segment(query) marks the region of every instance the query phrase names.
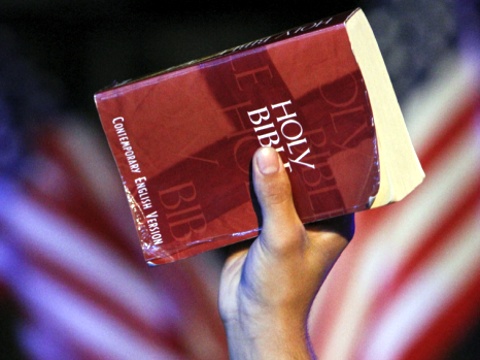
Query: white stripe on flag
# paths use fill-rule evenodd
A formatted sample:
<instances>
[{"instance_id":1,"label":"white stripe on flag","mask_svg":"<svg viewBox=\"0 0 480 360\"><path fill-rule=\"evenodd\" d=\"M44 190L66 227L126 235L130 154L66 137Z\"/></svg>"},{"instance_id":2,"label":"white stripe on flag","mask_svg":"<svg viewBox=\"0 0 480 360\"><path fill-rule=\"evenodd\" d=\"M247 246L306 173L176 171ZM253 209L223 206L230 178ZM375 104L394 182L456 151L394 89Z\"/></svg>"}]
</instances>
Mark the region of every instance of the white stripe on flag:
<instances>
[{"instance_id":1,"label":"white stripe on flag","mask_svg":"<svg viewBox=\"0 0 480 360\"><path fill-rule=\"evenodd\" d=\"M423 154L424 151L444 128L448 126L453 116L457 113L458 109L463 109L466 104L472 100L472 95L478 91L478 68L473 68L471 64L464 61L457 55L452 55L440 63L439 68L435 72L432 81L412 91L408 100L402 109L413 144L418 154Z\"/></svg>"},{"instance_id":2,"label":"white stripe on flag","mask_svg":"<svg viewBox=\"0 0 480 360\"><path fill-rule=\"evenodd\" d=\"M477 134L471 128L455 138L450 137L441 152L436 154L435 162L430 164L425 182L415 192L402 202L383 209L374 210L380 217L376 223L367 215L368 223L361 223L362 213L358 216L360 226L367 226L369 229L360 229L360 234L367 235L354 240L339 261L339 267L333 268L333 275L328 278L316 301L313 324L318 345L315 347L320 358L331 359L350 359L357 348L368 323L366 318L377 296L384 290L384 286L390 278L408 259L411 253L421 245L422 237L447 216L450 208L462 199L475 184L479 171ZM415 147L420 156L436 142L436 136L454 117L468 106L476 96L475 80L477 75L472 67L464 67L458 57L451 57L439 71L442 76L432 84L427 84L421 91L414 94L419 101L404 111Z\"/></svg>"},{"instance_id":3,"label":"white stripe on flag","mask_svg":"<svg viewBox=\"0 0 480 360\"><path fill-rule=\"evenodd\" d=\"M350 279L350 284L343 295L343 303L339 310L333 329L328 330L330 342L318 357L328 359L348 359L351 351L362 331L365 317L375 296L392 275L401 265L416 246L420 245L422 236L435 224L448 215L449 209L453 202L461 200L463 195L477 179L478 173L478 150L476 146L475 133L469 132L465 138L457 139L457 145L449 148L449 153L444 155L437 164L437 168L431 169L424 184L419 187L413 195L402 202L391 206L392 210L384 221L376 226L375 232L365 243L357 257L355 264L351 264L350 273L356 278Z\"/></svg>"},{"instance_id":4,"label":"white stripe on flag","mask_svg":"<svg viewBox=\"0 0 480 360\"><path fill-rule=\"evenodd\" d=\"M478 236L480 232L479 213L479 209L472 213L461 228L457 230L447 243L428 259L424 265L410 276L409 282L402 290L389 304L385 312L377 322L373 332L368 332L366 351L362 359L399 359L407 348L449 304L461 290L464 285L469 283L472 277L477 275L480 270L480 242ZM372 340L371 344L368 340Z\"/></svg>"},{"instance_id":5,"label":"white stripe on flag","mask_svg":"<svg viewBox=\"0 0 480 360\"><path fill-rule=\"evenodd\" d=\"M111 316L106 312L102 304L97 304L71 290L68 285L57 281L40 268L21 263L22 269L17 268L18 275L17 292L21 294L24 302L30 310L34 318L43 324L52 324L51 331L55 333L59 341L64 341L76 343L101 357L110 359L127 360L136 358L141 359L179 359L156 344L144 338L142 333L137 333L123 323L117 318Z\"/></svg>"},{"instance_id":6,"label":"white stripe on flag","mask_svg":"<svg viewBox=\"0 0 480 360\"><path fill-rule=\"evenodd\" d=\"M139 272L110 249L106 247L90 233L86 232L65 219L50 212L22 194L14 187L4 182L0 186L2 190L1 196L9 206L0 206L0 221L5 223L16 234L17 240L26 250L31 249L37 254L67 270L100 293L104 294L116 302L127 308L137 317L151 326L158 327L159 319L159 303L163 304L161 314L163 318L178 316L178 312L175 306L160 288L154 289Z\"/></svg>"}]
</instances>

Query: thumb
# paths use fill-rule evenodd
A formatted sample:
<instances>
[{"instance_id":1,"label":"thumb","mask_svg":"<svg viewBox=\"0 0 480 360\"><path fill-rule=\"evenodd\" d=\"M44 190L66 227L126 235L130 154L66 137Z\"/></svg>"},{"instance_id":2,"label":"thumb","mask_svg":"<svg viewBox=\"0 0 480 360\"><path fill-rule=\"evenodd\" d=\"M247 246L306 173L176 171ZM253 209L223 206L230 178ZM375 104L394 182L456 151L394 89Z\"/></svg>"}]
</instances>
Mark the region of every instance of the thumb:
<instances>
[{"instance_id":1,"label":"thumb","mask_svg":"<svg viewBox=\"0 0 480 360\"><path fill-rule=\"evenodd\" d=\"M299 244L288 244L288 240L303 238L298 236L300 231L304 231L304 227L297 214L292 196L290 181L279 155L273 148L265 147L257 150L254 155L252 167L253 169L253 181L254 187L261 209L263 219L262 230L260 238L270 249L276 248L286 250L285 246Z\"/></svg>"}]
</instances>

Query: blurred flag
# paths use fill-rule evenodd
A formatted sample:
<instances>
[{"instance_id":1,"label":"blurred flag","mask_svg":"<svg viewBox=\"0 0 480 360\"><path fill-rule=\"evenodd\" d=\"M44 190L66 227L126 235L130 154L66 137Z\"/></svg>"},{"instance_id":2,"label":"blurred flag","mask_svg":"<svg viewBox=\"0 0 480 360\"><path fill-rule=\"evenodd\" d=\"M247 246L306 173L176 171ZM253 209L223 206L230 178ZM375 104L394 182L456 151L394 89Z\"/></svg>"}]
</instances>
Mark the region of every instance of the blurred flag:
<instances>
[{"instance_id":1,"label":"blurred flag","mask_svg":"<svg viewBox=\"0 0 480 360\"><path fill-rule=\"evenodd\" d=\"M63 119L58 126L46 128L36 136L39 141L36 153L31 154L22 182L7 176L0 176L0 277L13 300L17 303L22 316L18 322L16 335L26 359L182 359L205 360L226 358L225 340L216 305L220 261L211 254L156 268L148 268L141 256L139 243L130 240L137 238L118 176L108 153L94 133L78 124ZM0 354L1 358L15 358L13 354Z\"/></svg>"},{"instance_id":2,"label":"blurred flag","mask_svg":"<svg viewBox=\"0 0 480 360\"><path fill-rule=\"evenodd\" d=\"M315 303L315 314L311 325L312 337L320 359L355 360L383 359L396 360L463 358L461 354L451 355L456 347L480 322L480 99L478 46L470 44L471 38L461 47L450 47L439 57L431 59L430 65L434 67L425 81L415 82L416 86L405 93L403 108L411 136L426 174L426 181L405 200L387 207L358 214L356 236L333 270ZM434 11L436 4L422 16L427 17Z\"/></svg>"}]
</instances>

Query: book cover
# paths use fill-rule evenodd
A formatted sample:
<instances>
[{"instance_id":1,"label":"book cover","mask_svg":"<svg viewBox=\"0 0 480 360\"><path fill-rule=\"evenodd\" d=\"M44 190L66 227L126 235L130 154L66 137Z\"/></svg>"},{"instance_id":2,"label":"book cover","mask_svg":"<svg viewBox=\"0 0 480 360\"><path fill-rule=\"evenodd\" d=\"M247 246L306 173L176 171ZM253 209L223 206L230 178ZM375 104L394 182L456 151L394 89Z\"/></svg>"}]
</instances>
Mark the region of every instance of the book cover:
<instances>
[{"instance_id":1,"label":"book cover","mask_svg":"<svg viewBox=\"0 0 480 360\"><path fill-rule=\"evenodd\" d=\"M152 265L170 262L256 236L262 227L250 182L250 164L254 151L261 146L272 146L278 151L290 176L297 211L305 223L367 209L373 204L381 182L379 153L374 117L364 77L353 52L345 24L357 10L306 25L216 54L212 56L100 91L94 97L104 130L122 179L146 261Z\"/></svg>"}]
</instances>

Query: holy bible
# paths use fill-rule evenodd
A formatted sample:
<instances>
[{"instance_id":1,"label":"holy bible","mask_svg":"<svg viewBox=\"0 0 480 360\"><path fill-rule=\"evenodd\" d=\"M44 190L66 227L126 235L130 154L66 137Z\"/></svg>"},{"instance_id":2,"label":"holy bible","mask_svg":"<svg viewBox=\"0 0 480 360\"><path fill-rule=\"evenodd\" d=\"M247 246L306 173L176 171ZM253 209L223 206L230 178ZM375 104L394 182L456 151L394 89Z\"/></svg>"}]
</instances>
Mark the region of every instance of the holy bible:
<instances>
[{"instance_id":1,"label":"holy bible","mask_svg":"<svg viewBox=\"0 0 480 360\"><path fill-rule=\"evenodd\" d=\"M252 189L250 168L252 156L257 148L269 146L277 150L290 177L297 211L303 222L307 223L388 204L402 199L423 181L424 174L413 147L397 100L373 33L362 10L356 10L314 22L138 79L111 86L96 93L94 97L101 122L120 174L146 262L155 265L171 262L254 237L262 230Z\"/></svg>"}]
</instances>

